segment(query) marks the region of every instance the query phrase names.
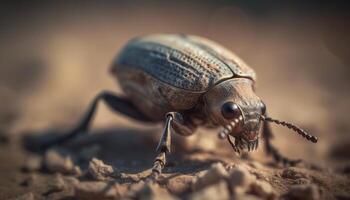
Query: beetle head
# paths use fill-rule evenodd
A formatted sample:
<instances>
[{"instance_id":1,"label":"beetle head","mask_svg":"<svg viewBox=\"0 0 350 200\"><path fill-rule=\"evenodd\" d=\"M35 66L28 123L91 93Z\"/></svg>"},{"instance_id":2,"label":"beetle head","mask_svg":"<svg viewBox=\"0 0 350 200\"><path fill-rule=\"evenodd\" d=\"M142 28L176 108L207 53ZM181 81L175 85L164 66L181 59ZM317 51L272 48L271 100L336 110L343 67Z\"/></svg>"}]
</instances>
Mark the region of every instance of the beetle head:
<instances>
[{"instance_id":1,"label":"beetle head","mask_svg":"<svg viewBox=\"0 0 350 200\"><path fill-rule=\"evenodd\" d=\"M235 139L235 146L240 149L245 149L252 150L258 147L259 134L261 125L261 117L265 111L265 106L253 90L253 81L245 78L237 78L224 81L220 83L207 92L205 96L206 107L206 111L213 123L225 127L219 134L223 137L227 135L232 135Z\"/></svg>"},{"instance_id":2,"label":"beetle head","mask_svg":"<svg viewBox=\"0 0 350 200\"><path fill-rule=\"evenodd\" d=\"M222 138L227 137L234 150L239 153L242 149L255 150L258 146L260 129L262 124L264 123L264 131L268 131L269 127L267 123L270 122L284 126L294 131L309 141L316 143L318 139L297 126L291 123L267 117L265 113L266 109L265 105L255 93L253 89L253 84L252 80L244 78L237 78L231 79L222 82L210 89L204 96L205 102L205 110L214 124L223 126L223 130L218 134ZM232 135L235 139L234 143L229 139Z\"/></svg>"}]
</instances>

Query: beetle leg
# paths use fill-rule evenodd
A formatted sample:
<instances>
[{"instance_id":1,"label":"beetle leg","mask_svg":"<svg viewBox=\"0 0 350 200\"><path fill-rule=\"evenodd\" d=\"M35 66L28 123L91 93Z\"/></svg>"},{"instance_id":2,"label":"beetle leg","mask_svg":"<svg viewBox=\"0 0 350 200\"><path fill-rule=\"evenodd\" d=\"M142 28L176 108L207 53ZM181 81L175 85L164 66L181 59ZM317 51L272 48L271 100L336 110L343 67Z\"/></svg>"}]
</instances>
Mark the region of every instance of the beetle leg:
<instances>
[{"instance_id":1,"label":"beetle leg","mask_svg":"<svg viewBox=\"0 0 350 200\"><path fill-rule=\"evenodd\" d=\"M154 162L151 175L150 176L151 179L154 180L160 175L166 163L166 153L170 153L171 149L171 125L173 121L173 116L169 114L167 114L166 119L166 121L164 129L159 143L156 150L158 154L154 161Z\"/></svg>"},{"instance_id":2,"label":"beetle leg","mask_svg":"<svg viewBox=\"0 0 350 200\"><path fill-rule=\"evenodd\" d=\"M169 112L166 116L166 120L164 129L159 143L156 150L158 154L154 162L151 175L148 177L153 181L157 179L157 178L161 173L166 164L166 154L171 152L171 129L172 129L177 133L181 135L186 136L193 134L196 127L196 126L187 121L187 123L185 123L183 115L177 112Z\"/></svg>"},{"instance_id":3,"label":"beetle leg","mask_svg":"<svg viewBox=\"0 0 350 200\"><path fill-rule=\"evenodd\" d=\"M281 163L284 165L288 165L293 166L302 161L299 159L293 160L286 157L280 154L278 150L271 144L271 140L274 136L272 133L270 125L265 121L264 120L263 129L263 133L262 133L265 140L265 149L267 154L272 156L276 162Z\"/></svg>"},{"instance_id":4,"label":"beetle leg","mask_svg":"<svg viewBox=\"0 0 350 200\"><path fill-rule=\"evenodd\" d=\"M54 145L59 145L73 138L82 133L86 133L97 109L98 102L103 101L113 110L121 113L134 119L147 122L151 121L136 108L128 99L122 97L118 97L118 96L110 92L105 91L97 95L86 112L78 126L68 133L48 143L44 144L44 149Z\"/></svg>"}]
</instances>

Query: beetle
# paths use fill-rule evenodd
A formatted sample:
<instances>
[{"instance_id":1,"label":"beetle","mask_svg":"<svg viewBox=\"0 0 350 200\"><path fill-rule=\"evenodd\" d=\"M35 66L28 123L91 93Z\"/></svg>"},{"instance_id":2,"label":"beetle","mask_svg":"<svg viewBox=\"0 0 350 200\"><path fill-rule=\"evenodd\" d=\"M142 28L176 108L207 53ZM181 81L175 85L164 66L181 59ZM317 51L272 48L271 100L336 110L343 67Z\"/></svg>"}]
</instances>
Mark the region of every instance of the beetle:
<instances>
[{"instance_id":1,"label":"beetle","mask_svg":"<svg viewBox=\"0 0 350 200\"><path fill-rule=\"evenodd\" d=\"M295 125L268 117L266 113L266 107L262 100L256 95L254 86L256 79L256 75L253 69L233 53L215 42L198 36L179 34L155 34L135 38L129 41L112 64L111 71L112 75L116 77L125 95L123 96L105 91L95 97L79 125L69 133L46 145L49 146L61 144L78 135L86 132L97 108L98 102L102 100L112 109L134 119L145 122L157 123L165 121L163 132L156 150L158 154L154 162L151 175L157 177L162 171L166 163L166 154L170 153L171 145L171 131L184 136L194 135L197 126L203 126L211 128L222 127L218 135L223 139L227 139L235 152L250 151L257 149L259 144L260 132L265 140L265 149L276 161L293 165L301 160L291 160L281 155L270 142L272 135L269 122L273 122L291 129L313 143L317 143L317 137L311 135Z\"/></svg>"}]
</instances>

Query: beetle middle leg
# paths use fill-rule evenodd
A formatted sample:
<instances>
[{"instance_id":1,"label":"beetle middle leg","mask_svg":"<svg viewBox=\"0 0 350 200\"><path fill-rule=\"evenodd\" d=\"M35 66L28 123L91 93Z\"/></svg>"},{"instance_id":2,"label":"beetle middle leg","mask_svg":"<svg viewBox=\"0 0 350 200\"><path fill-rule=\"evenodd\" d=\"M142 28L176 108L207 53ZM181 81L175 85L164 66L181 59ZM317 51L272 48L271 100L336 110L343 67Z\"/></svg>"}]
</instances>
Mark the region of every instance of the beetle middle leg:
<instances>
[{"instance_id":1,"label":"beetle middle leg","mask_svg":"<svg viewBox=\"0 0 350 200\"><path fill-rule=\"evenodd\" d=\"M193 134L196 128L197 127L188 122L186 124L186 122L181 114L177 112L169 112L166 116L166 120L164 130L156 150L158 154L154 161L152 172L150 176L151 179L154 180L162 173L162 171L166 164L166 154L170 153L171 151L171 129L172 129L177 133L181 135L186 136Z\"/></svg>"},{"instance_id":2,"label":"beetle middle leg","mask_svg":"<svg viewBox=\"0 0 350 200\"><path fill-rule=\"evenodd\" d=\"M78 126L68 133L58 138L43 145L44 150L45 149L52 146L62 144L72 139L81 134L87 133L87 131L91 123L95 113L97 109L98 103L103 100L108 106L110 108L115 111L123 114L138 121L151 122L151 120L144 115L126 98L117 96L111 92L103 91L95 97L90 106L87 110Z\"/></svg>"},{"instance_id":3,"label":"beetle middle leg","mask_svg":"<svg viewBox=\"0 0 350 200\"><path fill-rule=\"evenodd\" d=\"M285 165L290 165L292 166L302 161L300 159L294 160L288 158L280 154L276 147L271 144L271 140L274 136L271 130L270 124L267 123L269 122L264 121L263 127L263 131L262 133L265 140L265 149L268 155L271 155L276 162L280 162Z\"/></svg>"}]
</instances>

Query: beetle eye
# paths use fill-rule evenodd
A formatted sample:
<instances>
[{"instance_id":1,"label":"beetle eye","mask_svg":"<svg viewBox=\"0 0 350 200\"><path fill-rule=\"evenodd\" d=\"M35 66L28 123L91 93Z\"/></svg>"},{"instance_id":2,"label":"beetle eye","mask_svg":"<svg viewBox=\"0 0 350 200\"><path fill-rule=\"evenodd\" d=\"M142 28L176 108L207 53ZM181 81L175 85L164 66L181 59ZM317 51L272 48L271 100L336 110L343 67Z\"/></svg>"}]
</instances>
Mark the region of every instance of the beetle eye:
<instances>
[{"instance_id":1,"label":"beetle eye","mask_svg":"<svg viewBox=\"0 0 350 200\"><path fill-rule=\"evenodd\" d=\"M266 111L266 106L262 101L260 106L261 108L262 115L264 115Z\"/></svg>"},{"instance_id":2,"label":"beetle eye","mask_svg":"<svg viewBox=\"0 0 350 200\"><path fill-rule=\"evenodd\" d=\"M241 112L237 104L236 104L232 102L227 102L222 106L221 111L222 115L227 119L229 119L238 118L241 114Z\"/></svg>"}]
</instances>

